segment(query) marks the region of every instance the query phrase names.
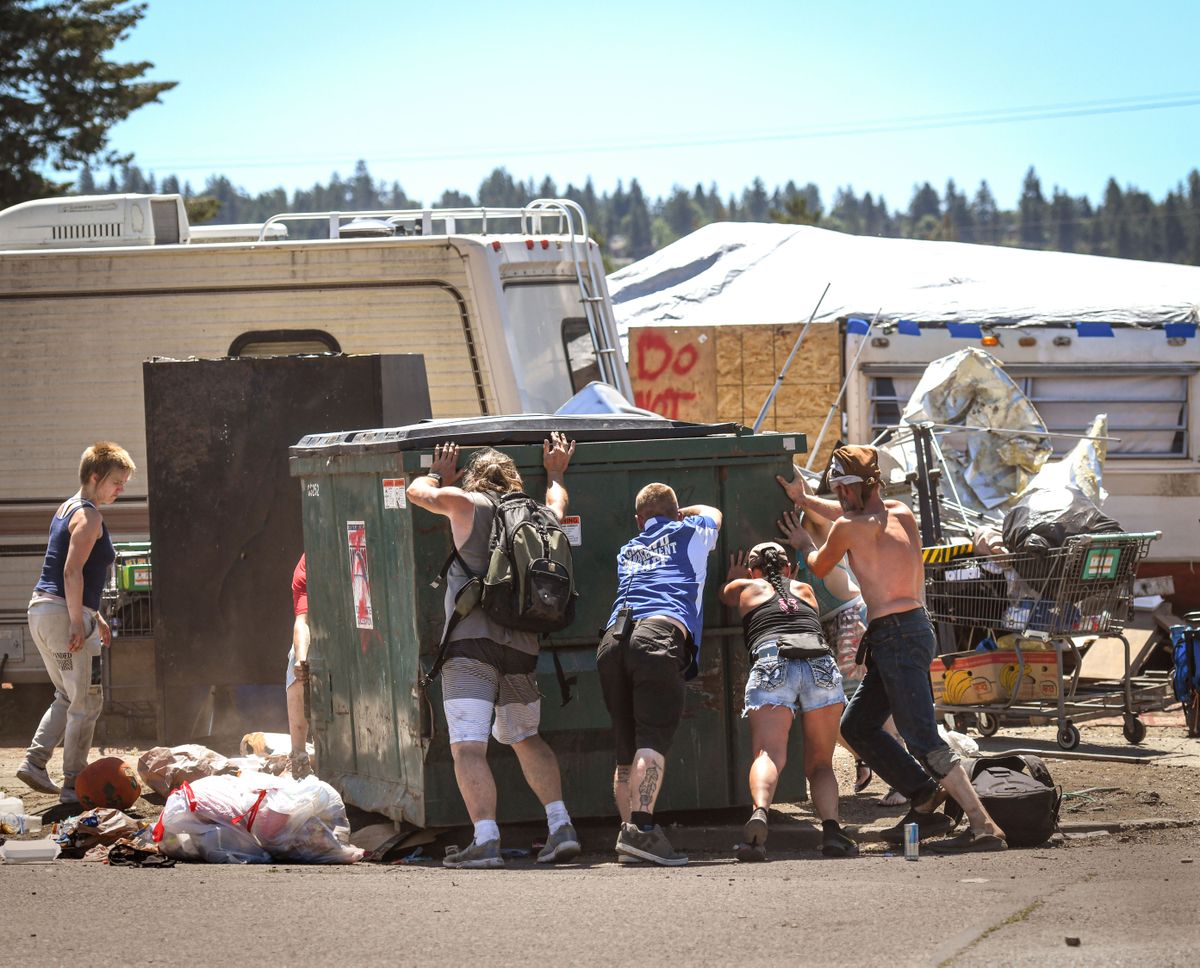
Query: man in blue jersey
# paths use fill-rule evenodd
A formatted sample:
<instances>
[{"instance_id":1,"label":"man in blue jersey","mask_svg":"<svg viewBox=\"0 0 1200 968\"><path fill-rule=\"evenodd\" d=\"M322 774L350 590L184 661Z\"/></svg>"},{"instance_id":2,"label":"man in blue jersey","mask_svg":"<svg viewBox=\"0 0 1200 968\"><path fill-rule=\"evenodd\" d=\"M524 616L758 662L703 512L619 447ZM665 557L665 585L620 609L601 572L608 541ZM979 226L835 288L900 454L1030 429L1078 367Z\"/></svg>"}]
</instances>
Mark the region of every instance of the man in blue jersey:
<instances>
[{"instance_id":1,"label":"man in blue jersey","mask_svg":"<svg viewBox=\"0 0 1200 968\"><path fill-rule=\"evenodd\" d=\"M702 603L708 556L715 548L723 517L719 510L702 504L680 509L673 489L659 482L642 487L635 500L635 514L639 532L618 554L618 592L613 612L597 651L597 667L606 704L613 722L617 759L613 790L622 825L615 847L621 861L648 861L669 867L687 864L687 857L676 853L652 815L662 782L666 755L684 709L685 681L696 676L703 618Z\"/></svg>"}]
</instances>

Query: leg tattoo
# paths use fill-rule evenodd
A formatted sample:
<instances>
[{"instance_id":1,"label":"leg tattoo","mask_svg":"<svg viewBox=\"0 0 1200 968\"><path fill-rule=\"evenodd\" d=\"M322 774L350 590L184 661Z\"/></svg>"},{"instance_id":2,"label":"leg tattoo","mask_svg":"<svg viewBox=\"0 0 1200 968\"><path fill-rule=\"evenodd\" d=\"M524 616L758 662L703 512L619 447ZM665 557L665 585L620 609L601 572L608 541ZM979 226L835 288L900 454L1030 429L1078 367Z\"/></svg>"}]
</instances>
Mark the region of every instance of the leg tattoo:
<instances>
[{"instance_id":1,"label":"leg tattoo","mask_svg":"<svg viewBox=\"0 0 1200 968\"><path fill-rule=\"evenodd\" d=\"M640 808L641 812L650 812L661 777L661 773L657 764L651 763L646 767L643 779L639 787Z\"/></svg>"}]
</instances>

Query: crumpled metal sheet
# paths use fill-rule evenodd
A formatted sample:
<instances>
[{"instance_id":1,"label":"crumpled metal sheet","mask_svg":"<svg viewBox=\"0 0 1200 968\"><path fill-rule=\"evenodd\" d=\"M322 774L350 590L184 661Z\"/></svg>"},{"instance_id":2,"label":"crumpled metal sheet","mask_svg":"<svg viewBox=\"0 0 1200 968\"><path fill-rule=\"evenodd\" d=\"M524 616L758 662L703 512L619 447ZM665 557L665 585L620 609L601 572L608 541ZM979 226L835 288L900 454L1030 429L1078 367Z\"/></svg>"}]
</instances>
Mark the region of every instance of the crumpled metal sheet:
<instances>
[{"instance_id":1,"label":"crumpled metal sheet","mask_svg":"<svg viewBox=\"0 0 1200 968\"><path fill-rule=\"evenodd\" d=\"M1045 464L1029 482L1019 499L1031 498L1030 506L1045 513L1060 512L1070 505L1072 492L1081 494L1099 508L1106 500L1108 495L1102 484L1102 474L1107 451L1106 441L1102 439L1081 439L1063 458ZM1086 432L1086 438L1105 438L1108 432L1107 414L1098 414Z\"/></svg>"},{"instance_id":2,"label":"crumpled metal sheet","mask_svg":"<svg viewBox=\"0 0 1200 968\"><path fill-rule=\"evenodd\" d=\"M932 423L1021 432L996 434L974 431L942 433L938 439L945 461L945 468L962 503L976 510L990 510L1010 505L1050 457L1053 449L1045 425L1036 409L994 357L972 346L929 363L901 416L902 424ZM910 445L901 460L915 470L915 456Z\"/></svg>"}]
</instances>

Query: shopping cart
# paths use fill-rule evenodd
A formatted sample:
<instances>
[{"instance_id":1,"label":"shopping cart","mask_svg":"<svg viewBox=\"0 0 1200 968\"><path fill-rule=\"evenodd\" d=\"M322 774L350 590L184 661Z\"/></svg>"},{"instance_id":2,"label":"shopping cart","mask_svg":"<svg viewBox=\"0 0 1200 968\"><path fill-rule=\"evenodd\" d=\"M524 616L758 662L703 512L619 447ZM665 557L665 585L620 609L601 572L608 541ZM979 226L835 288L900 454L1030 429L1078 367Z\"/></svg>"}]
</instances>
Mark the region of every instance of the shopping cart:
<instances>
[{"instance_id":1,"label":"shopping cart","mask_svg":"<svg viewBox=\"0 0 1200 968\"><path fill-rule=\"evenodd\" d=\"M936 706L939 713L975 714L980 733L994 735L1002 722L1025 723L1056 717L1059 745L1068 751L1079 745L1080 735L1075 723L1123 713L1125 739L1136 744L1145 738L1145 726L1138 713L1166 707L1172 701L1166 677L1134 677L1130 670L1130 645L1122 631L1132 612L1134 579L1139 564L1161 532L1122 534L1101 534L1072 537L1061 548L927 562L925 566L926 602L932 618L947 625L987 630L995 640L1005 632L1017 632L1014 668L1007 669L1002 697L987 703L963 703L962 689L946 690ZM1120 680L1080 683L1081 657L1076 638L1116 638L1124 644L1125 673ZM1020 686L1026 682L1026 658L1019 643L1034 639L1046 649L1053 648L1057 679L1053 699L1032 696ZM1073 659L1069 678L1064 672L1064 656L1069 651Z\"/></svg>"},{"instance_id":2,"label":"shopping cart","mask_svg":"<svg viewBox=\"0 0 1200 968\"><path fill-rule=\"evenodd\" d=\"M104 713L107 720L124 719L134 728L143 730L155 721L158 699L155 659L151 545L145 541L115 544L116 559L108 581L102 593L102 608L114 636L113 648L104 650L102 669L105 702Z\"/></svg>"}]
</instances>

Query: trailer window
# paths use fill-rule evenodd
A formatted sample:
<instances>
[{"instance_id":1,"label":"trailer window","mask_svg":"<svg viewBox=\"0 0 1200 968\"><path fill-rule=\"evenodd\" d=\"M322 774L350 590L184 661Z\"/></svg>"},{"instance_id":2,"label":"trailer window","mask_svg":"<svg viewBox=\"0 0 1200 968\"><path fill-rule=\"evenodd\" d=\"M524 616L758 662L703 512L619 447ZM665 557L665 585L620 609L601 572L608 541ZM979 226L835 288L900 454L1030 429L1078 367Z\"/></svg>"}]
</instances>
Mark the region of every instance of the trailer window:
<instances>
[{"instance_id":1,"label":"trailer window","mask_svg":"<svg viewBox=\"0 0 1200 968\"><path fill-rule=\"evenodd\" d=\"M1108 457L1112 459L1188 458L1188 374L1174 369L1162 373L1150 368L1090 369L1087 373L1044 369L1035 373L1023 372L1024 367L1011 367L1007 371L1033 403L1051 431L1068 434L1083 434L1096 414L1107 413L1110 435L1121 439L1109 444ZM872 439L897 422L919 380L924 367L890 367L887 373L872 374L869 379L869 415ZM1055 454L1060 456L1070 450L1075 441L1061 437L1052 439Z\"/></svg>"},{"instance_id":2,"label":"trailer window","mask_svg":"<svg viewBox=\"0 0 1200 968\"><path fill-rule=\"evenodd\" d=\"M529 412L552 413L576 392L576 367L587 368L585 353L574 328L566 327L571 320L580 319L581 301L580 289L574 278L567 281L522 280L505 283L504 292L509 323L506 333L524 408Z\"/></svg>"},{"instance_id":3,"label":"trailer window","mask_svg":"<svg viewBox=\"0 0 1200 968\"><path fill-rule=\"evenodd\" d=\"M562 320L562 342L571 380L573 392L578 392L590 382L600 380L595 350L587 320L582 317L573 317Z\"/></svg>"},{"instance_id":4,"label":"trailer window","mask_svg":"<svg viewBox=\"0 0 1200 968\"><path fill-rule=\"evenodd\" d=\"M340 343L330 334L322 330L304 329L297 330L250 331L237 336L231 344L227 355L231 357L265 357L289 355L313 355L341 353Z\"/></svg>"}]
</instances>

